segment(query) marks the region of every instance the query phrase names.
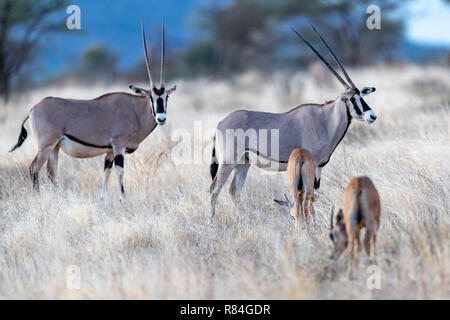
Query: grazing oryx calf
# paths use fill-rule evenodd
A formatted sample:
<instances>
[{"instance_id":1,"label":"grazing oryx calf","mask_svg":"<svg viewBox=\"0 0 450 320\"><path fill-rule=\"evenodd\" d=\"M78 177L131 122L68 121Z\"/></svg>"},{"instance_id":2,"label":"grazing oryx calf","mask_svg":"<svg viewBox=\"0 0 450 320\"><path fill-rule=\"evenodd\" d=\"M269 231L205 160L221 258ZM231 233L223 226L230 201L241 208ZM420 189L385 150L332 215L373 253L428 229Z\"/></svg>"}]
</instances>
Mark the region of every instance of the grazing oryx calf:
<instances>
[{"instance_id":1,"label":"grazing oryx calf","mask_svg":"<svg viewBox=\"0 0 450 320\"><path fill-rule=\"evenodd\" d=\"M137 95L120 92L106 94L92 100L79 100L48 97L33 107L23 122L21 132L17 143L11 151L20 147L27 137L27 132L24 127L25 122L30 118L30 126L37 140L38 150L37 154L29 168L34 188L39 190L38 175L40 170L47 162L47 174L52 182L56 184L56 178L59 148L72 157L81 158L87 158L106 154L104 165L103 196L106 192L108 180L112 166L115 164L122 197L125 195L122 181L125 153L133 153L142 141L159 125L165 124L166 120L167 99L170 94L175 91L176 87L166 90L164 83L164 55L165 49L164 24L162 28L162 47L160 85L158 89L154 84L151 76L146 45L144 29L142 24L143 44L148 75L150 82L150 90L129 86Z\"/></svg>"},{"instance_id":2,"label":"grazing oryx calf","mask_svg":"<svg viewBox=\"0 0 450 320\"><path fill-rule=\"evenodd\" d=\"M308 222L308 215L312 215L314 223L314 227L316 227L316 217L312 202L314 201L314 192L315 170L314 160L312 154L307 149L296 148L292 152L289 158L287 166L287 177L291 196L293 200L292 204L286 197L287 201L273 200L279 204L287 206L291 208L291 216L293 216L295 220L295 228L298 232L300 207L301 205L302 214L301 218L302 222L302 228L304 228L305 224L309 227Z\"/></svg>"},{"instance_id":3,"label":"grazing oryx calf","mask_svg":"<svg viewBox=\"0 0 450 320\"><path fill-rule=\"evenodd\" d=\"M373 262L376 263L376 233L379 227L381 206L378 193L372 181L367 177L357 177L352 179L345 191L344 198L344 210L340 209L336 217L335 222L333 208L331 214L330 236L333 251L329 259L337 259L344 251L348 246L349 252L349 258L348 271L350 276L353 260L353 254L355 242L357 247L357 255L361 251L360 234L361 229L365 227L364 245L366 253L370 259L371 245L373 252ZM356 256L356 265L358 262L358 256Z\"/></svg>"}]
</instances>

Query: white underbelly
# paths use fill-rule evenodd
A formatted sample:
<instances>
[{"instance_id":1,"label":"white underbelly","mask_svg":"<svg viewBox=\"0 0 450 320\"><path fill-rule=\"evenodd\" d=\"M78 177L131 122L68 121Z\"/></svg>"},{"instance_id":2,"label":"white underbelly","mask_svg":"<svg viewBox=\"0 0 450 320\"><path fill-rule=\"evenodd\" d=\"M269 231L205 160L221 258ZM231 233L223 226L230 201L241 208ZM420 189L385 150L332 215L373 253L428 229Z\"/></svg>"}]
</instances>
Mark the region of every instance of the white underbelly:
<instances>
[{"instance_id":1,"label":"white underbelly","mask_svg":"<svg viewBox=\"0 0 450 320\"><path fill-rule=\"evenodd\" d=\"M76 142L64 137L59 144L62 150L67 154L73 157L80 158L88 158L98 156L112 151L112 148L97 148L83 145L83 144Z\"/></svg>"}]
</instances>

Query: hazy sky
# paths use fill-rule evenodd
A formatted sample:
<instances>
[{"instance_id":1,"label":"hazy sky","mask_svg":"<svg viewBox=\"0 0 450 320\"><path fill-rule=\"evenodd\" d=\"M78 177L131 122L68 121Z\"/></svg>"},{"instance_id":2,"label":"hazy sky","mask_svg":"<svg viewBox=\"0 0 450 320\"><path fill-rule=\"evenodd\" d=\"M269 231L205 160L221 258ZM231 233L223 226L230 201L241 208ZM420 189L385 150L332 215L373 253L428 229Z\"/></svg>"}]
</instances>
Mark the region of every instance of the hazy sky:
<instances>
[{"instance_id":1,"label":"hazy sky","mask_svg":"<svg viewBox=\"0 0 450 320\"><path fill-rule=\"evenodd\" d=\"M443 44L450 45L450 4L446 4L441 0L420 0L418 1L414 1L410 4L409 9L410 14L408 14L406 35L411 40L418 42L430 44Z\"/></svg>"}]
</instances>

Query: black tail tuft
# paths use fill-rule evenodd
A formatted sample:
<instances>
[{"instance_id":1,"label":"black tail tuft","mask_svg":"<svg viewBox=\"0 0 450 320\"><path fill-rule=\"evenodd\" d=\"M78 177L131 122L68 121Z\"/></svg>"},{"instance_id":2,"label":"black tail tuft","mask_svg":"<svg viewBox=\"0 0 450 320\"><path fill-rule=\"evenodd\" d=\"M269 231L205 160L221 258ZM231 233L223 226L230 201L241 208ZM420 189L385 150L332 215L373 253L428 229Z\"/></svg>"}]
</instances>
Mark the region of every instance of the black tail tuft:
<instances>
[{"instance_id":1,"label":"black tail tuft","mask_svg":"<svg viewBox=\"0 0 450 320\"><path fill-rule=\"evenodd\" d=\"M24 129L24 125L26 121L27 119L28 121L28 117L23 121L19 138L17 144L8 152L12 152L21 146L26 139L28 135L28 134L25 128Z\"/></svg>"},{"instance_id":2,"label":"black tail tuft","mask_svg":"<svg viewBox=\"0 0 450 320\"><path fill-rule=\"evenodd\" d=\"M213 181L217 173L218 169L218 165L215 152L215 136L214 138L214 143L212 151L212 160L210 166L210 173Z\"/></svg>"},{"instance_id":3,"label":"black tail tuft","mask_svg":"<svg viewBox=\"0 0 450 320\"><path fill-rule=\"evenodd\" d=\"M213 148L212 159L212 161L210 165L210 172L212 180L214 179L217 173L219 165L218 164L215 157L215 148Z\"/></svg>"}]
</instances>

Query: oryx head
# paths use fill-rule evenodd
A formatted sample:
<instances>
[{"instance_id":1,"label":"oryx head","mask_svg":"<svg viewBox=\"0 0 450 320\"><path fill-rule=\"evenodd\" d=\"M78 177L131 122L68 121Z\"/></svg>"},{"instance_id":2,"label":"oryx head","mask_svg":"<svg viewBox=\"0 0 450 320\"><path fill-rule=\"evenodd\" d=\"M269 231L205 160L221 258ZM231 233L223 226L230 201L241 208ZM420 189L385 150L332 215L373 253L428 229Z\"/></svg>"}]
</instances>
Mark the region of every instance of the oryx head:
<instances>
[{"instance_id":1,"label":"oryx head","mask_svg":"<svg viewBox=\"0 0 450 320\"><path fill-rule=\"evenodd\" d=\"M162 43L161 62L160 81L159 88L157 88L152 79L150 70L150 66L147 49L145 35L144 27L141 20L141 25L144 51L147 73L149 78L150 84L150 90L147 90L130 85L129 88L137 94L145 96L150 99L151 105L151 110L156 122L160 125L164 125L167 119L166 115L167 107L167 101L170 94L176 90L176 85L169 89L165 88L164 74L165 62L165 43L164 22L162 28Z\"/></svg>"},{"instance_id":2,"label":"oryx head","mask_svg":"<svg viewBox=\"0 0 450 320\"><path fill-rule=\"evenodd\" d=\"M344 252L347 247L348 242L348 238L345 226L343 213L341 208L339 211L335 219L334 214L334 206L331 211L330 222L330 229L329 234L332 245L331 246L331 250L332 252L329 258L334 260L340 257L340 255Z\"/></svg>"},{"instance_id":3,"label":"oryx head","mask_svg":"<svg viewBox=\"0 0 450 320\"><path fill-rule=\"evenodd\" d=\"M337 63L348 82L346 82L309 42L305 39L295 30L291 28L308 46L320 59L329 69L340 82L344 86L345 90L341 95L341 100L345 102L347 109L350 113L351 117L361 121L365 121L370 124L374 122L377 118L375 113L367 104L362 97L375 91L375 87L365 87L360 91L354 84L337 57L316 29L312 26L313 30L318 36L322 42L327 48Z\"/></svg>"}]
</instances>

